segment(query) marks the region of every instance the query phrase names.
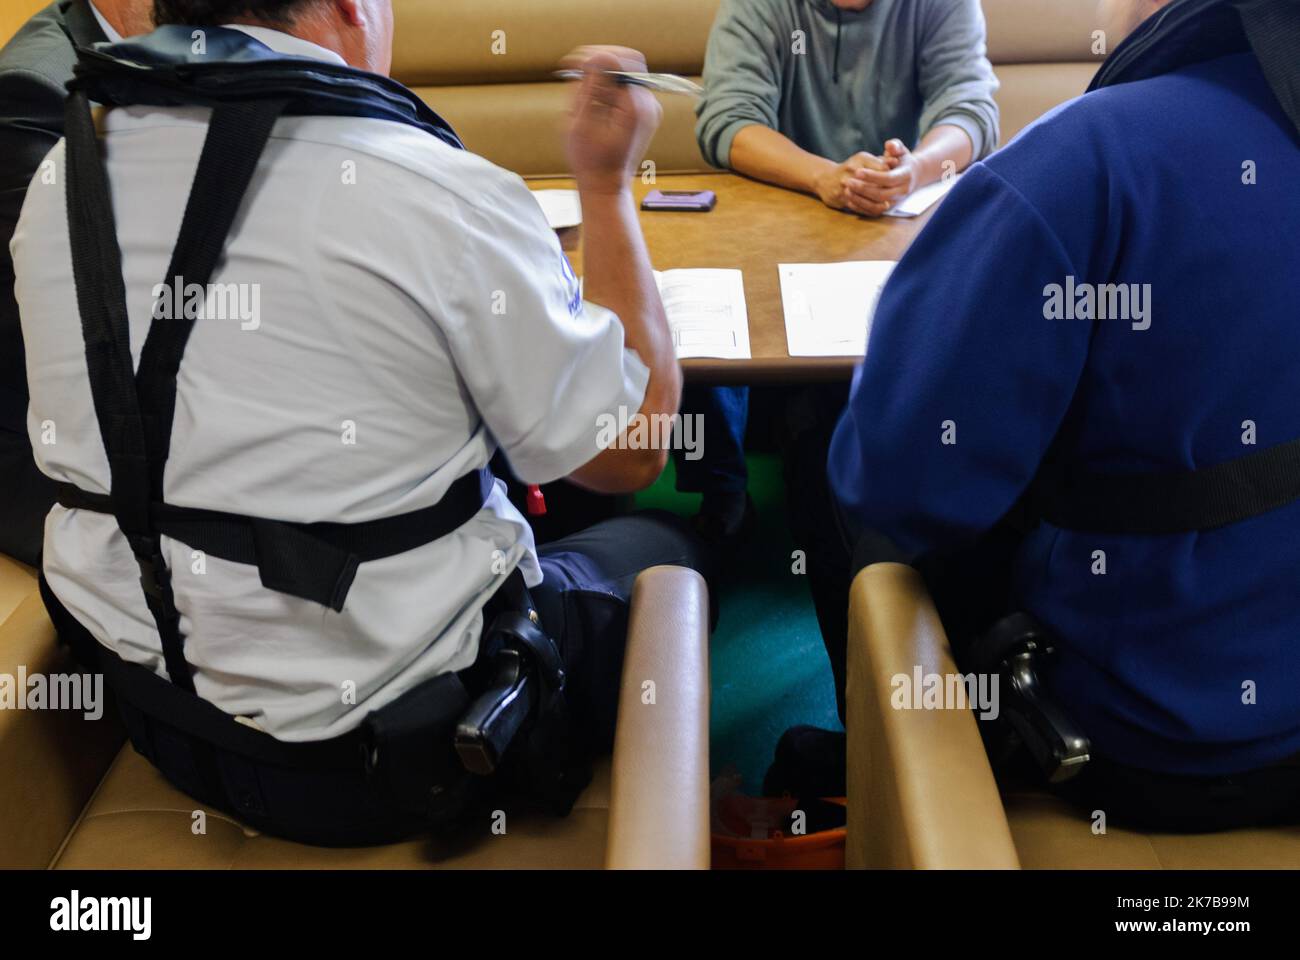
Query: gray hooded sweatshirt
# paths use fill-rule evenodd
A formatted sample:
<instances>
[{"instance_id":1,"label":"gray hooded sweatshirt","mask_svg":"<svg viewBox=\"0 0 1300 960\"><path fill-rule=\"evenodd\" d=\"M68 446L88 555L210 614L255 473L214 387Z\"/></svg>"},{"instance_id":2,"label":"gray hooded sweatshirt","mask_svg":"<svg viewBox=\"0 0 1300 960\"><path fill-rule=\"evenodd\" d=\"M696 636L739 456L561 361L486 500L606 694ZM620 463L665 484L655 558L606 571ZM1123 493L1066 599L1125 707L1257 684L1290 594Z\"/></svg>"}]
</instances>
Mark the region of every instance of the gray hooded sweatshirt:
<instances>
[{"instance_id":1,"label":"gray hooded sweatshirt","mask_svg":"<svg viewBox=\"0 0 1300 960\"><path fill-rule=\"evenodd\" d=\"M828 0L723 0L709 39L704 70L705 94L697 108L697 138L705 158L715 166L728 167L734 135L745 126L759 124L779 131L806 150L839 162L862 150L881 154L886 140L897 137L910 147L938 123L958 126L970 136L976 161L993 151L998 141L998 110L992 96L998 84L986 55L985 24L979 0L877 0L861 12L838 9Z\"/></svg>"}]
</instances>

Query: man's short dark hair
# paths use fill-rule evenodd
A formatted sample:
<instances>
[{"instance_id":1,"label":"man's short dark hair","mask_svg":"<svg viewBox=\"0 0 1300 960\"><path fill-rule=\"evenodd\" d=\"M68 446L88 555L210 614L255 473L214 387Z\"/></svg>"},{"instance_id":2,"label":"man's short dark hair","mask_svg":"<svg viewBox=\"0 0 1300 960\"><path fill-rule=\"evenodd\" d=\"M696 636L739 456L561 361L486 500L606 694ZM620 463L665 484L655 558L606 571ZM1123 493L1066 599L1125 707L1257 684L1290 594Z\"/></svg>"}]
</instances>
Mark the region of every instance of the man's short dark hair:
<instances>
[{"instance_id":1,"label":"man's short dark hair","mask_svg":"<svg viewBox=\"0 0 1300 960\"><path fill-rule=\"evenodd\" d=\"M199 26L217 26L241 18L251 18L283 26L291 25L299 12L313 4L316 0L154 0L154 20L157 25L175 24Z\"/></svg>"}]
</instances>

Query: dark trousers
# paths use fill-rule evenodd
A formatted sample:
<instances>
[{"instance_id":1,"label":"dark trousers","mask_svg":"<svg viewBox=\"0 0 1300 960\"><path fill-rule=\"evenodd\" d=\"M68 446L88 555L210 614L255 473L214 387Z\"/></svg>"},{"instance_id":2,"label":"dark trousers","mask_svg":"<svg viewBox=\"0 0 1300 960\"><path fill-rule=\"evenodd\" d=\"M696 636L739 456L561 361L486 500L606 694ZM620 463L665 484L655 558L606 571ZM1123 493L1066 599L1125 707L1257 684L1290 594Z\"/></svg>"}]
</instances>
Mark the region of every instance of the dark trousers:
<instances>
[{"instance_id":1,"label":"dark trousers","mask_svg":"<svg viewBox=\"0 0 1300 960\"><path fill-rule=\"evenodd\" d=\"M840 719L844 721L849 589L853 578L865 565L882 560L904 560L886 540L867 536L855 542L841 517L829 482L827 462L831 437L847 397L847 384L809 386L788 401L783 436L783 456L789 520L796 547L805 551L807 574L819 624L834 678ZM968 547L947 555L923 558L915 564L924 578L952 643L958 648L963 640L980 634L1011 609L1010 572L1019 533L1005 522Z\"/></svg>"},{"instance_id":2,"label":"dark trousers","mask_svg":"<svg viewBox=\"0 0 1300 960\"><path fill-rule=\"evenodd\" d=\"M538 548L545 581L530 591L544 629L557 641L570 676L570 701L581 721L597 734L597 747L608 749L612 742L633 582L641 571L656 565L683 566L712 576L707 550L686 521L666 511L650 510L610 519Z\"/></svg>"},{"instance_id":3,"label":"dark trousers","mask_svg":"<svg viewBox=\"0 0 1300 960\"><path fill-rule=\"evenodd\" d=\"M539 554L546 582L530 592L541 624L559 648L567 673L566 691L576 737L582 737L582 750L604 750L612 743L633 580L644 569L661 564L680 565L706 572L704 555L688 524L667 512L647 511L609 520L542 548ZM145 716L117 698L133 742L174 785L200 801L223 810L262 831L306 843L337 846L389 843L435 826L397 800L404 770L386 770L382 777L368 776L361 762L343 769L293 769L252 759L202 741L154 717ZM393 732L392 743L413 757L411 777L425 776L435 751L450 755L450 730L445 744L403 741L403 732L424 730L438 704L428 702L440 679L435 677L375 713L383 715L383 727ZM47 590L46 602L59 633L93 670L100 648ZM511 792L508 780L495 784L476 783L473 794L481 801L529 806L530 797ZM490 820L461 818L455 822L462 840L488 831ZM477 693L472 667L461 675L471 698ZM443 842L455 839L443 829Z\"/></svg>"},{"instance_id":4,"label":"dark trousers","mask_svg":"<svg viewBox=\"0 0 1300 960\"><path fill-rule=\"evenodd\" d=\"M840 719L845 719L844 691L846 678L847 606L852 573L852 548L840 519L828 481L827 460L831 437L848 395L848 385L830 383L793 391L787 399L780 431L788 519L795 548L804 552L808 580L821 633L832 669Z\"/></svg>"},{"instance_id":5,"label":"dark trousers","mask_svg":"<svg viewBox=\"0 0 1300 960\"><path fill-rule=\"evenodd\" d=\"M1094 757L1077 777L1056 788L1056 792L1091 817L1094 811L1104 811L1108 824L1162 832L1213 832L1223 830L1300 823L1300 757L1239 774L1216 776L1173 776L1131 768Z\"/></svg>"},{"instance_id":6,"label":"dark trousers","mask_svg":"<svg viewBox=\"0 0 1300 960\"><path fill-rule=\"evenodd\" d=\"M746 490L748 477L744 451L744 441L748 416L749 387L686 386L683 390L681 416L700 416L702 428L702 458L688 459L685 451L675 446L672 453L676 469L676 487L680 492L739 494Z\"/></svg>"},{"instance_id":7,"label":"dark trousers","mask_svg":"<svg viewBox=\"0 0 1300 960\"><path fill-rule=\"evenodd\" d=\"M0 552L29 565L39 565L43 539L44 521L54 502L56 494L55 483L39 471L35 464L27 433L19 433L0 427L0 477L4 477L4 496L0 503Z\"/></svg>"}]
</instances>

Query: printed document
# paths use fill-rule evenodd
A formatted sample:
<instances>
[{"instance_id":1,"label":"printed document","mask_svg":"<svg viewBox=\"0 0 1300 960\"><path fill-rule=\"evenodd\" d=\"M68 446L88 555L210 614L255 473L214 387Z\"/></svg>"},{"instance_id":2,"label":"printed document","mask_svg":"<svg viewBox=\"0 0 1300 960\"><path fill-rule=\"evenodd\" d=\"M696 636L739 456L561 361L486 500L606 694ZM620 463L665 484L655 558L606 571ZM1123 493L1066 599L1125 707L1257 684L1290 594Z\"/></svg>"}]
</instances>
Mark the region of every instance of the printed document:
<instances>
[{"instance_id":1,"label":"printed document","mask_svg":"<svg viewBox=\"0 0 1300 960\"><path fill-rule=\"evenodd\" d=\"M751 355L748 321L742 273L739 269L693 269L655 271L656 281L663 301L679 359L698 358L749 359Z\"/></svg>"},{"instance_id":2,"label":"printed document","mask_svg":"<svg viewBox=\"0 0 1300 960\"><path fill-rule=\"evenodd\" d=\"M782 264L778 265L789 355L805 357L830 356L860 356L864 354L871 321L882 288L896 265L896 261L850 261L837 263L805 264Z\"/></svg>"},{"instance_id":3,"label":"printed document","mask_svg":"<svg viewBox=\"0 0 1300 960\"><path fill-rule=\"evenodd\" d=\"M579 225L582 221L581 207L577 190L553 189L532 190L534 197L542 208L548 224L554 231Z\"/></svg>"},{"instance_id":4,"label":"printed document","mask_svg":"<svg viewBox=\"0 0 1300 960\"><path fill-rule=\"evenodd\" d=\"M914 191L885 212L885 216L908 218L918 216L945 196L959 180L961 174L947 179L942 179Z\"/></svg>"}]
</instances>

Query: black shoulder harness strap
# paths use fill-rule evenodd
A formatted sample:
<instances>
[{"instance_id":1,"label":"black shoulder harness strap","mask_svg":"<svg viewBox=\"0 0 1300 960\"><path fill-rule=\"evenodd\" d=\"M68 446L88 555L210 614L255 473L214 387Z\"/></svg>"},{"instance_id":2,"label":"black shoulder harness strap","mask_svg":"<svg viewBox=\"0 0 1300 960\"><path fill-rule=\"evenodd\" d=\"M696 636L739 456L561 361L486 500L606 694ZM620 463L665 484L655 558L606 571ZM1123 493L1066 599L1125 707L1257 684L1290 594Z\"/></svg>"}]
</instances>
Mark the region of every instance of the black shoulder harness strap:
<instances>
[{"instance_id":1,"label":"black shoulder harness strap","mask_svg":"<svg viewBox=\"0 0 1300 960\"><path fill-rule=\"evenodd\" d=\"M114 514L136 557L148 606L157 624L168 674L175 684L193 693L169 572L162 556L161 537L167 535L219 558L257 565L263 586L341 611L359 563L403 552L446 535L472 518L483 506L494 481L486 467L458 478L438 504L402 515L361 523L296 523L173 506L163 502L163 475L169 452L179 366L196 319L183 315L151 323L137 374L134 370L121 262L106 170L102 162L86 90L74 88L66 104L67 206L72 261L93 401L111 472L111 494L105 498L64 484L59 501L66 506ZM180 282L207 287L272 128L289 101L283 98L216 102L164 284Z\"/></svg>"},{"instance_id":2,"label":"black shoulder harness strap","mask_svg":"<svg viewBox=\"0 0 1300 960\"><path fill-rule=\"evenodd\" d=\"M1208 530L1249 519L1300 499L1300 440L1293 440L1215 465L1187 472L1138 474L1112 474L1072 471L1048 460L1028 494L1031 514L1061 528L1108 534L1163 535Z\"/></svg>"}]
</instances>

